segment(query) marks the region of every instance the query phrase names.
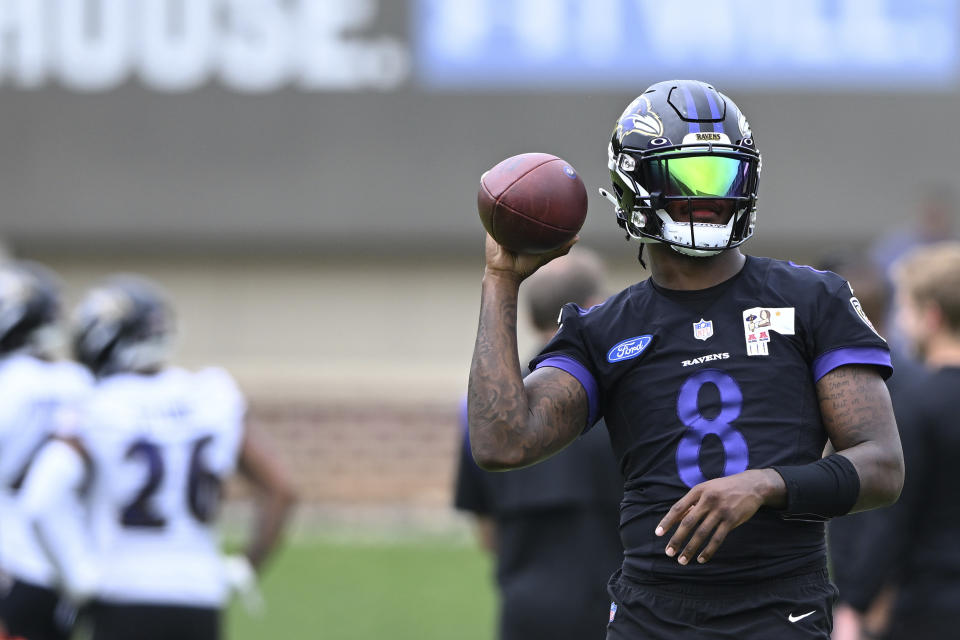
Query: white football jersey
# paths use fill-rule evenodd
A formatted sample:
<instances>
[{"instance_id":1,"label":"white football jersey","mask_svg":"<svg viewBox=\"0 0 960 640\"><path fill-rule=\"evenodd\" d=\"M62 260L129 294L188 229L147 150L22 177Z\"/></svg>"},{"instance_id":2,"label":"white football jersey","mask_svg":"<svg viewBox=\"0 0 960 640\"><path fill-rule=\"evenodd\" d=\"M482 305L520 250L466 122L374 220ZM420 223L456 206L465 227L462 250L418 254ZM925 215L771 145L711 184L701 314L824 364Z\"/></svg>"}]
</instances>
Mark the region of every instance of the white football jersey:
<instances>
[{"instance_id":1,"label":"white football jersey","mask_svg":"<svg viewBox=\"0 0 960 640\"><path fill-rule=\"evenodd\" d=\"M93 380L85 368L72 362L60 361L50 362L22 354L12 354L0 360L0 568L19 579L41 586L53 586L54 570L37 543L18 505L19 490L32 460L41 447L61 426L61 422L72 406L89 392Z\"/></svg>"},{"instance_id":2,"label":"white football jersey","mask_svg":"<svg viewBox=\"0 0 960 640\"><path fill-rule=\"evenodd\" d=\"M154 375L117 374L100 381L78 415L76 434L92 459L92 482L87 495L92 539L102 576L97 597L108 602L221 607L228 596L218 539L213 526L216 517L220 483L234 471L243 434L245 401L230 376L222 369L207 369L196 373L172 367Z\"/></svg>"}]
</instances>

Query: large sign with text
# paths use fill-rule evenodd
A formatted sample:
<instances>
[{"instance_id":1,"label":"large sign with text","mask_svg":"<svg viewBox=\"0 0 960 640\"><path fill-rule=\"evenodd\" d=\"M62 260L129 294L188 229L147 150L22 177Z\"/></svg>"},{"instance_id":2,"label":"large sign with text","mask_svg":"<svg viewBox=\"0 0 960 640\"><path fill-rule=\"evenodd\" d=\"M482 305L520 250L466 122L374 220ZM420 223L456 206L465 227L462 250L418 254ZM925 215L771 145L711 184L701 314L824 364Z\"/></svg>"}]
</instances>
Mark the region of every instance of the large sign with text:
<instances>
[{"instance_id":1,"label":"large sign with text","mask_svg":"<svg viewBox=\"0 0 960 640\"><path fill-rule=\"evenodd\" d=\"M241 92L265 92L291 86L307 91L372 89L391 90L406 81L410 74L410 56L406 44L399 38L383 35L365 35L379 10L379 0L1 0L0 5L0 84L29 90L55 84L79 91L92 92L112 89L133 78L157 91L182 92L213 81Z\"/></svg>"},{"instance_id":2,"label":"large sign with text","mask_svg":"<svg viewBox=\"0 0 960 640\"><path fill-rule=\"evenodd\" d=\"M672 77L702 77L729 89L956 89L959 72L960 30L957 0L502 0L0 0L0 86L27 91L58 85L77 92L103 92L132 81L159 92L186 92L211 83L249 94L292 88L310 92L393 91L405 86L440 91L634 90L639 83ZM394 20L384 27L385 13Z\"/></svg>"},{"instance_id":3,"label":"large sign with text","mask_svg":"<svg viewBox=\"0 0 960 640\"><path fill-rule=\"evenodd\" d=\"M427 0L416 0L416 65L422 85L436 89L544 89L635 88L637 83L673 77L705 78L727 87L780 88L877 88L934 87L953 88L958 72L958 37L957 3L953 0L804 0L800 2L761 0Z\"/></svg>"}]
</instances>

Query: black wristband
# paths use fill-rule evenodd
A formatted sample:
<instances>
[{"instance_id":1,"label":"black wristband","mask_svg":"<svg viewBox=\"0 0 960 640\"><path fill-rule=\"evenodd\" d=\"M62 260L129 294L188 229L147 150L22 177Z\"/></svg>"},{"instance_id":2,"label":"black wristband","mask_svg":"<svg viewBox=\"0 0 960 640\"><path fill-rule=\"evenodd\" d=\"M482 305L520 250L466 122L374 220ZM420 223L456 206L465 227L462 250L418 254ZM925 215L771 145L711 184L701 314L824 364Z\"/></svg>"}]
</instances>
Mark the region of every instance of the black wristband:
<instances>
[{"instance_id":1,"label":"black wristband","mask_svg":"<svg viewBox=\"0 0 960 640\"><path fill-rule=\"evenodd\" d=\"M794 466L777 466L771 467L780 474L785 482L787 494L787 506L782 515L783 519L818 521L823 521L835 516L844 515L850 511L858 499L860 490L860 478L854 466L846 457L837 454L833 454L811 464Z\"/></svg>"}]
</instances>

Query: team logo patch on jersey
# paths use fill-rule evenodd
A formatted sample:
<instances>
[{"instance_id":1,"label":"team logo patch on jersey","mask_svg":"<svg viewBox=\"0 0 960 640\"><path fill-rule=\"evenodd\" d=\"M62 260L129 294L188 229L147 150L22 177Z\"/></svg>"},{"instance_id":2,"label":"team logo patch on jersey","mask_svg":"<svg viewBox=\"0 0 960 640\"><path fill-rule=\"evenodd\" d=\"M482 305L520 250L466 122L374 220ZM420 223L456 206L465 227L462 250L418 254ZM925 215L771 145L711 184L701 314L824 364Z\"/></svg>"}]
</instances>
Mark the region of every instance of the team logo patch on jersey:
<instances>
[{"instance_id":1,"label":"team logo patch on jersey","mask_svg":"<svg viewBox=\"0 0 960 640\"><path fill-rule=\"evenodd\" d=\"M638 357L649 345L652 340L652 335L643 335L628 339L616 344L608 351L607 358L608 362L613 363Z\"/></svg>"},{"instance_id":2,"label":"team logo patch on jersey","mask_svg":"<svg viewBox=\"0 0 960 640\"><path fill-rule=\"evenodd\" d=\"M879 337L884 340L885 340L875 328L862 308L860 301L855 296L850 298L850 303L858 315L869 328ZM852 293L852 286L851 291Z\"/></svg>"},{"instance_id":3,"label":"team logo patch on jersey","mask_svg":"<svg viewBox=\"0 0 960 640\"><path fill-rule=\"evenodd\" d=\"M795 335L795 308L791 307L781 308L769 308L755 307L743 311L743 317L747 356L764 356L769 355L769 343L771 339L771 331L784 335Z\"/></svg>"},{"instance_id":4,"label":"team logo patch on jersey","mask_svg":"<svg viewBox=\"0 0 960 640\"><path fill-rule=\"evenodd\" d=\"M696 339L705 341L713 336L713 328L712 321L701 318L700 321L693 323L693 328L694 336Z\"/></svg>"}]
</instances>

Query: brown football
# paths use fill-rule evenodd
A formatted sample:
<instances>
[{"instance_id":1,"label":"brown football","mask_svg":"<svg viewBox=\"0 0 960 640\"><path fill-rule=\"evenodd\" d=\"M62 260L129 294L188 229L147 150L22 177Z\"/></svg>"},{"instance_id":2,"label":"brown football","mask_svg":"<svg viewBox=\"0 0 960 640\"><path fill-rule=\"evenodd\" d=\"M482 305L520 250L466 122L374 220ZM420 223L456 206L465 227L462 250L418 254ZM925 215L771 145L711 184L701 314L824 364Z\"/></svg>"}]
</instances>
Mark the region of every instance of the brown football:
<instances>
[{"instance_id":1,"label":"brown football","mask_svg":"<svg viewBox=\"0 0 960 640\"><path fill-rule=\"evenodd\" d=\"M489 234L502 246L517 253L542 253L558 248L574 237L583 225L587 211L587 194L583 182L571 165L559 157L544 153L525 153L505 159L483 174L478 195L478 211L483 225Z\"/></svg>"}]
</instances>

